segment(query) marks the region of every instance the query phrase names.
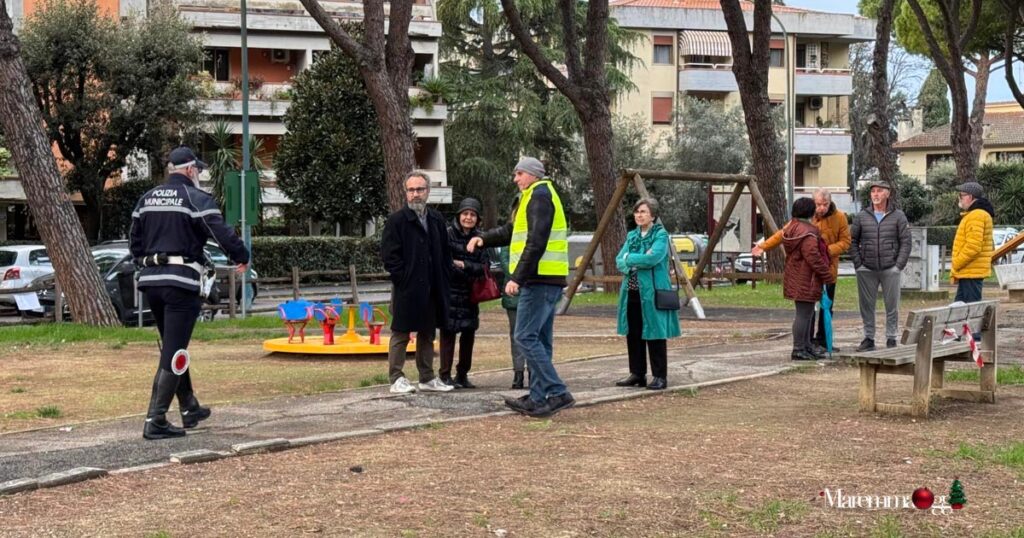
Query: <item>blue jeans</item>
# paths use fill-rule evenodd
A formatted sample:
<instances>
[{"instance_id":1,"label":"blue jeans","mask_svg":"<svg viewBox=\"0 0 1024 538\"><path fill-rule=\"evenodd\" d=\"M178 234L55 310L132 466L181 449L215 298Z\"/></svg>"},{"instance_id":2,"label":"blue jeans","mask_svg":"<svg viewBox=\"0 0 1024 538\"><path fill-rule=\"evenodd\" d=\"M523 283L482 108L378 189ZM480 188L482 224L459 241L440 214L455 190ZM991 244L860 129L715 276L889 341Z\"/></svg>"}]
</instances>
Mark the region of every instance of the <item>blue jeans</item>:
<instances>
[{"instance_id":1,"label":"blue jeans","mask_svg":"<svg viewBox=\"0 0 1024 538\"><path fill-rule=\"evenodd\" d=\"M515 331L515 341L524 355L530 372L530 396L535 403L544 403L548 397L557 396L568 392L553 365L553 326L556 306L562 295L562 286L543 284L529 284L520 288L520 292Z\"/></svg>"}]
</instances>

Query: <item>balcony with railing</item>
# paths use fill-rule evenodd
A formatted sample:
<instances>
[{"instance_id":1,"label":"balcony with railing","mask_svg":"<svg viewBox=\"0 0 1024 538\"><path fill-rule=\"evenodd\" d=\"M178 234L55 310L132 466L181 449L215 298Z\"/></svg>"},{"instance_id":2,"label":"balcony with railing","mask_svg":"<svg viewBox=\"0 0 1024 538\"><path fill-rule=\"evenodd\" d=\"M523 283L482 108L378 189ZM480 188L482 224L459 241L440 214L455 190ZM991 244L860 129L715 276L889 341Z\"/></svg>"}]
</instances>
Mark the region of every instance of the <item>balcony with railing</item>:
<instances>
[{"instance_id":1,"label":"balcony with railing","mask_svg":"<svg viewBox=\"0 0 1024 538\"><path fill-rule=\"evenodd\" d=\"M840 68L813 68L797 67L795 74L795 94L800 95L810 95L827 96L852 95L852 73L850 69Z\"/></svg>"},{"instance_id":2,"label":"balcony with railing","mask_svg":"<svg viewBox=\"0 0 1024 538\"><path fill-rule=\"evenodd\" d=\"M690 62L680 64L678 87L680 92L733 92L738 91L738 86L730 64L719 64Z\"/></svg>"}]
</instances>

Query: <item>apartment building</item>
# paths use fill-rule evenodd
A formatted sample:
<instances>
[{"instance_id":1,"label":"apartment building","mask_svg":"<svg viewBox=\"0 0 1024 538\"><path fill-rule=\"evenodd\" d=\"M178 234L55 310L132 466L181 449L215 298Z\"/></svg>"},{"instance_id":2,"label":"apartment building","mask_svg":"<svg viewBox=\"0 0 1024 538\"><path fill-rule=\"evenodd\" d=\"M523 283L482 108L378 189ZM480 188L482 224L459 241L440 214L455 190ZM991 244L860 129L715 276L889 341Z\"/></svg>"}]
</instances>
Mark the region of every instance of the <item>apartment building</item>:
<instances>
[{"instance_id":1,"label":"apartment building","mask_svg":"<svg viewBox=\"0 0 1024 538\"><path fill-rule=\"evenodd\" d=\"M319 55L331 49L331 41L297 1L275 0L248 0L247 38L250 84L249 133L261 140L261 157L269 166L286 130L283 118L290 104L291 80L299 73L313 65ZM197 72L205 72L206 97L201 102L209 126L219 119L230 125L240 145L242 128L241 77L241 16L239 2L223 0L170 0L202 39L206 53L204 64L196 67ZM438 104L429 111L420 108L412 109L413 130L417 137L415 156L417 167L427 170L434 184L430 199L436 203L451 203L451 193L446 174L444 127L447 111L445 104ZM434 4L428 0L416 0L409 32L415 55L414 80L428 79L438 72L439 40L443 31L436 17ZM145 16L149 0L97 0L102 13L117 17ZM270 216L277 214L279 209L290 202L276 187L274 170L268 169L263 173L264 201ZM362 20L362 1L322 1L323 7L339 19ZM39 0L7 0L8 9L17 29L39 4ZM422 91L413 86L410 96Z\"/></svg>"},{"instance_id":2,"label":"apartment building","mask_svg":"<svg viewBox=\"0 0 1024 538\"><path fill-rule=\"evenodd\" d=\"M821 187L829 188L839 206L846 206L850 201L847 164L852 150L852 137L849 127L849 110L853 84L848 62L851 44L874 40L875 21L854 15L829 13L775 5L770 45L769 99L779 106L789 103L794 117L794 147L792 181L797 197ZM720 102L723 107L741 106L737 83L732 70L732 47L718 0L612 0L612 14L621 26L641 33L644 37L632 51L644 63L632 71L631 76L638 89L620 97L614 105L616 114L645 117L657 135L669 134L673 128L673 114L685 95ZM749 29L753 27L753 2L741 2Z\"/></svg>"}]
</instances>

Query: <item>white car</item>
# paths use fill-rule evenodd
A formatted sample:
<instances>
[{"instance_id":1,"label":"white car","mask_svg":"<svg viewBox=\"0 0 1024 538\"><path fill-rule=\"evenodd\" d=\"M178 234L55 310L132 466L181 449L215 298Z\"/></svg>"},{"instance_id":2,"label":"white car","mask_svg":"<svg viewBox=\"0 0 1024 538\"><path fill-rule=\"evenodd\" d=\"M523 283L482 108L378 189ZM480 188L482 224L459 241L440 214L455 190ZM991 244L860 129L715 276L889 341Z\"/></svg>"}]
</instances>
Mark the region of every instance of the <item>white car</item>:
<instances>
[{"instance_id":1,"label":"white car","mask_svg":"<svg viewBox=\"0 0 1024 538\"><path fill-rule=\"evenodd\" d=\"M17 245L0 247L0 287L0 291L27 287L34 279L54 273L45 245ZM15 305L16 301L11 293L0 294L0 304Z\"/></svg>"}]
</instances>

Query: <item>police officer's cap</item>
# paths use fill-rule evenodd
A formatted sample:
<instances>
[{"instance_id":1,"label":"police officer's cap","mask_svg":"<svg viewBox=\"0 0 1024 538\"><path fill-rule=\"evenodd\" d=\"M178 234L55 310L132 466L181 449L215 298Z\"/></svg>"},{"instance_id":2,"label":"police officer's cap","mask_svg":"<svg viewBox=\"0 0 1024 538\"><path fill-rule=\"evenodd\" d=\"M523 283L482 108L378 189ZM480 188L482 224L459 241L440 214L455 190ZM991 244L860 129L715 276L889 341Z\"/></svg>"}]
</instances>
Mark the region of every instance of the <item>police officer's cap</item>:
<instances>
[{"instance_id":1,"label":"police officer's cap","mask_svg":"<svg viewBox=\"0 0 1024 538\"><path fill-rule=\"evenodd\" d=\"M199 159L195 154L192 149L187 146L179 146L171 151L168 158L171 165L175 168L185 168L189 166L195 166L200 170L204 170L208 168L207 164Z\"/></svg>"}]
</instances>

